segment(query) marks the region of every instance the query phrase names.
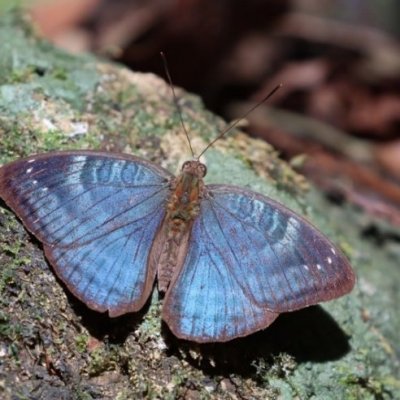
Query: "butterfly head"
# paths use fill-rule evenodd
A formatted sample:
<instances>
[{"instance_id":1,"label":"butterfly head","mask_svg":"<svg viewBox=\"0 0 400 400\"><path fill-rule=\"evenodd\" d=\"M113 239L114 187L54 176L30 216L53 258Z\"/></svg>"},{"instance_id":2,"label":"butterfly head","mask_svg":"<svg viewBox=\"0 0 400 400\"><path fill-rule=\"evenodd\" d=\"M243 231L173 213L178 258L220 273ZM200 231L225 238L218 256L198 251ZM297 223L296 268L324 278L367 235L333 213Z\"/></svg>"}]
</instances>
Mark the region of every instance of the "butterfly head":
<instances>
[{"instance_id":1,"label":"butterfly head","mask_svg":"<svg viewBox=\"0 0 400 400\"><path fill-rule=\"evenodd\" d=\"M197 160L189 160L191 161L186 161L182 166L182 173L187 174L189 174L195 176L199 178L203 178L206 176L207 172L207 168L204 164Z\"/></svg>"}]
</instances>

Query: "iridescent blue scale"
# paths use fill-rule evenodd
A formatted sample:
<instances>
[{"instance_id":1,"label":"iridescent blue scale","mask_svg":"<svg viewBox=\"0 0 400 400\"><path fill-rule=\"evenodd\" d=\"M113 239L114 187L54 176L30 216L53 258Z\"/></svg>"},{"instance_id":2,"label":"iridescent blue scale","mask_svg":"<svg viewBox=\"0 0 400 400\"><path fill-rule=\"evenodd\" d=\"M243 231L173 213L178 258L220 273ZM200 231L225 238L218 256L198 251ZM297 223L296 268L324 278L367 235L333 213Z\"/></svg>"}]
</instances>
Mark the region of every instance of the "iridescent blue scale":
<instances>
[{"instance_id":1,"label":"iridescent blue scale","mask_svg":"<svg viewBox=\"0 0 400 400\"><path fill-rule=\"evenodd\" d=\"M354 274L347 260L331 242L303 218L281 205L264 196L239 187L223 185L209 185L204 188L199 213L192 223L185 255L179 268L174 272L164 299L162 317L178 337L198 342L227 341L267 327L283 312L291 311L338 297L349 292L355 283ZM157 263L153 261L156 236L162 231L166 217L166 205L171 195L174 177L161 167L137 157L100 152L75 151L43 154L16 161L0 168L0 195L19 217L27 228L43 243L46 256L56 273L72 293L91 308L100 312L108 312L112 317L142 309L152 290L157 274Z\"/></svg>"}]
</instances>

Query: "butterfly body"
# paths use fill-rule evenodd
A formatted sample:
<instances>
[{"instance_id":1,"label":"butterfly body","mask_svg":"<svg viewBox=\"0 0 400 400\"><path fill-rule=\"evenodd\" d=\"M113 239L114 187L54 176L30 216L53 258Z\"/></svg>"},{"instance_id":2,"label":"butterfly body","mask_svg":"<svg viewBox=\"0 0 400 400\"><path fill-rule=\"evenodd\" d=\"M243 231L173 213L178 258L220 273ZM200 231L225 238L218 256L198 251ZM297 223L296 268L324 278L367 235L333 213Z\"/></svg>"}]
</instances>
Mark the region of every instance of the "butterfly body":
<instances>
[{"instance_id":1,"label":"butterfly body","mask_svg":"<svg viewBox=\"0 0 400 400\"><path fill-rule=\"evenodd\" d=\"M181 174L171 182L171 194L166 207L167 211L163 224L155 240L158 246L152 248L155 253L159 253L159 258L157 264L157 271L158 287L161 292L166 292L170 281L175 270L181 268L186 249L192 223L199 213L201 200L204 190L204 185L203 178L206 172L205 166L201 163L195 160L184 163ZM161 251L155 248L161 245Z\"/></svg>"},{"instance_id":2,"label":"butterfly body","mask_svg":"<svg viewBox=\"0 0 400 400\"><path fill-rule=\"evenodd\" d=\"M354 286L355 276L347 259L325 236L303 218L284 206L261 194L237 186L204 184L205 166L195 159L184 164L180 175L176 177L155 164L138 157L94 151L69 151L42 154L15 161L0 168L0 196L23 222L26 228L42 242L45 255L57 275L73 294L93 310L107 312L112 317L140 310L148 299L157 278L160 291L165 292L161 316L176 336L197 342L223 342L266 328L283 312L291 311L336 298L349 292Z\"/></svg>"}]
</instances>

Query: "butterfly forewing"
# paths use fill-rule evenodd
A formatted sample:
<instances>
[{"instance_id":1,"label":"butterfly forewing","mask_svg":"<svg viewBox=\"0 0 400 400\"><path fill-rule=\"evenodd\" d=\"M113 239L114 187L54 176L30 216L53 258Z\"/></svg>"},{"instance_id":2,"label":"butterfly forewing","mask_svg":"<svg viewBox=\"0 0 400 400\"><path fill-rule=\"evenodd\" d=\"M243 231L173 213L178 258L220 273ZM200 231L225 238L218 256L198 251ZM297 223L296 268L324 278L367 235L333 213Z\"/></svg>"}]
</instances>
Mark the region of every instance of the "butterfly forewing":
<instances>
[{"instance_id":1,"label":"butterfly forewing","mask_svg":"<svg viewBox=\"0 0 400 400\"><path fill-rule=\"evenodd\" d=\"M153 238L164 217L164 204L169 192L168 185L171 175L165 170L139 158L98 152L78 151L53 153L31 157L6 165L0 169L0 195L21 219L27 228L43 242L46 255L58 275L73 293L92 308L101 311L109 310L110 316L140 309L150 293L155 276L155 268L148 269L147 260Z\"/></svg>"},{"instance_id":2,"label":"butterfly forewing","mask_svg":"<svg viewBox=\"0 0 400 400\"><path fill-rule=\"evenodd\" d=\"M354 275L346 258L316 228L292 211L264 196L238 187L221 185L210 185L202 202L200 214L194 224L186 260L181 270L174 277L164 303L163 317L177 336L196 341L227 341L239 336L243 336L268 326L282 312L295 310L340 296L350 291L354 284Z\"/></svg>"}]
</instances>

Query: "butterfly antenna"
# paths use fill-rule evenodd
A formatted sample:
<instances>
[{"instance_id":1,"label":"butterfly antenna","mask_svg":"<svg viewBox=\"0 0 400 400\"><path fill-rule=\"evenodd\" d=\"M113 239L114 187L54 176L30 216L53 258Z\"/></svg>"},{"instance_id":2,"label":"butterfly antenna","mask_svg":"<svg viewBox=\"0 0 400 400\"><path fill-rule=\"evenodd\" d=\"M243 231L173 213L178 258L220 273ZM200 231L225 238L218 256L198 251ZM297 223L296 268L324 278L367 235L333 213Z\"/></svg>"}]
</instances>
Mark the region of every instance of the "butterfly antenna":
<instances>
[{"instance_id":1,"label":"butterfly antenna","mask_svg":"<svg viewBox=\"0 0 400 400\"><path fill-rule=\"evenodd\" d=\"M279 85L278 85L271 91L260 101L248 110L243 116L236 120L223 130L214 140L210 142L200 154L197 158L198 159L212 146L227 133L236 126L243 120L253 111L265 102L277 92L283 85L281 82Z\"/></svg>"},{"instance_id":2,"label":"butterfly antenna","mask_svg":"<svg viewBox=\"0 0 400 400\"><path fill-rule=\"evenodd\" d=\"M187 131L183 121L181 109L179 105L177 97L175 93L174 87L172 81L169 71L167 60L165 54L162 52L160 52L162 59L166 75L173 95L173 99L177 110L179 115L181 125L186 136L193 159L195 157L194 153L189 136L188 131Z\"/></svg>"}]
</instances>

